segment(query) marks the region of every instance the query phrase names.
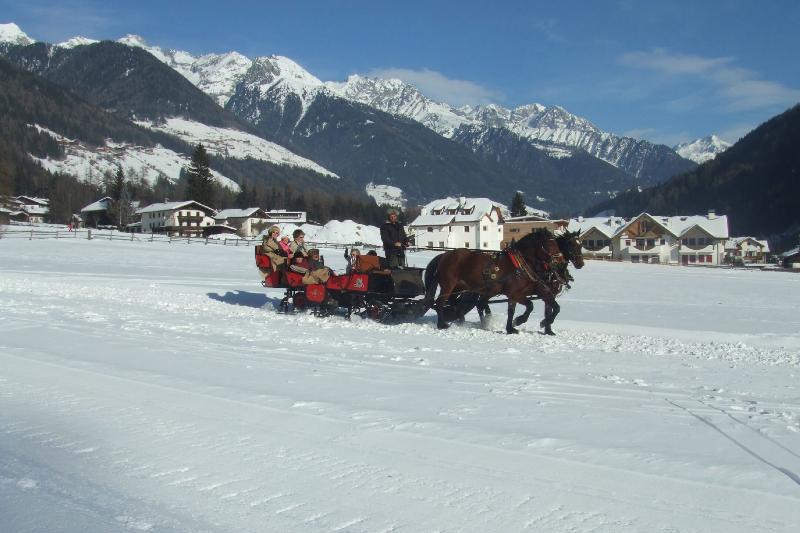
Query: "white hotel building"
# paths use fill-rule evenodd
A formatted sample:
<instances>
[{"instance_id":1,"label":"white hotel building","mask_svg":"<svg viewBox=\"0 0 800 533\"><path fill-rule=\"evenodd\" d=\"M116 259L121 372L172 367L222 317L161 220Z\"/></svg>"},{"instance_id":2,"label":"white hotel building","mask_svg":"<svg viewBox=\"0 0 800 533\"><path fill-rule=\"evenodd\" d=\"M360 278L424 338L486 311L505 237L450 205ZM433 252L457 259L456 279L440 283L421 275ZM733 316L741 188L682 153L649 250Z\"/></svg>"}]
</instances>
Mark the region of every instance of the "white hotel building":
<instances>
[{"instance_id":1,"label":"white hotel building","mask_svg":"<svg viewBox=\"0 0 800 533\"><path fill-rule=\"evenodd\" d=\"M462 197L436 200L424 206L421 213L408 227L408 236L413 236L416 246L428 248L464 248L486 250L499 250L503 235L503 226L502 205L485 198L469 198Z\"/></svg>"}]
</instances>

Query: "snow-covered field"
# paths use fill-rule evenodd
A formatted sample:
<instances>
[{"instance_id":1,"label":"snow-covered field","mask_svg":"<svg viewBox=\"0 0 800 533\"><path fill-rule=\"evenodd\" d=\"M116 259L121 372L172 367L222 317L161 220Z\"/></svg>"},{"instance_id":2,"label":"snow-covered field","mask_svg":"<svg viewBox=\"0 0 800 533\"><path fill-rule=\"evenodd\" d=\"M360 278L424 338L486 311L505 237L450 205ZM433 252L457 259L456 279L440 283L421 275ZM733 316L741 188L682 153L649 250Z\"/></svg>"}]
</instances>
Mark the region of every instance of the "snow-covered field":
<instances>
[{"instance_id":1,"label":"snow-covered field","mask_svg":"<svg viewBox=\"0 0 800 533\"><path fill-rule=\"evenodd\" d=\"M432 315L412 324L388 327L367 321L278 314L273 308L281 292L260 288L250 247L74 240L0 240L0 532L208 531L213 532L547 531L564 532L794 532L800 530L800 277L793 274L590 262L576 277L573 290L564 295L554 338L536 333L542 307L518 336L501 335L503 308L497 305L494 331L481 330L472 316L465 325L437 332ZM343 267L341 251L326 251L329 265ZM411 261L424 265L433 254L419 253Z\"/></svg>"}]
</instances>

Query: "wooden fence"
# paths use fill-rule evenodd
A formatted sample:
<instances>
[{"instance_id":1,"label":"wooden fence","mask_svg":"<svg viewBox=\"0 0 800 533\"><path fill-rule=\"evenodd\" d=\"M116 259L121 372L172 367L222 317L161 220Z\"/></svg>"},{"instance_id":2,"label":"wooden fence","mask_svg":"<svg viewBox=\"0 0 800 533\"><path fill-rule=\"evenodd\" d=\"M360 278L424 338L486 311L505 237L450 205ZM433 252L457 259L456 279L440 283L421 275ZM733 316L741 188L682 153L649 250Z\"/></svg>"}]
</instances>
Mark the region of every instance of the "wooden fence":
<instances>
[{"instance_id":1,"label":"wooden fence","mask_svg":"<svg viewBox=\"0 0 800 533\"><path fill-rule=\"evenodd\" d=\"M81 229L73 230L45 227L21 226L0 227L0 239L7 238L18 238L31 240L40 239L74 239L143 242L176 243L233 246L253 246L262 242L262 238L227 238L175 236L159 234L148 234L121 232L114 230ZM337 243L306 241L307 246L339 249L352 248L381 248L381 245L358 243Z\"/></svg>"}]
</instances>

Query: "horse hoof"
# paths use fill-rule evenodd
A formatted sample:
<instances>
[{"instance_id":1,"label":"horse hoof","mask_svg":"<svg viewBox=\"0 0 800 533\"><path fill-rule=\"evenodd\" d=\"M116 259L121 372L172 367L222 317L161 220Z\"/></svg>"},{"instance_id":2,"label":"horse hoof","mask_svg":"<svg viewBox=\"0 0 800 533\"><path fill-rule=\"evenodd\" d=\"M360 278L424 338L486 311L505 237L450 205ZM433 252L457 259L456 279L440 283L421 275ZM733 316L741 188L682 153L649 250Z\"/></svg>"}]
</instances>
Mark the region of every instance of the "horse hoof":
<instances>
[{"instance_id":1,"label":"horse hoof","mask_svg":"<svg viewBox=\"0 0 800 533\"><path fill-rule=\"evenodd\" d=\"M439 330L448 329L450 326L447 324L438 324L437 326Z\"/></svg>"},{"instance_id":2,"label":"horse hoof","mask_svg":"<svg viewBox=\"0 0 800 533\"><path fill-rule=\"evenodd\" d=\"M539 325L542 328L547 328L547 324L545 320L542 320Z\"/></svg>"},{"instance_id":3,"label":"horse hoof","mask_svg":"<svg viewBox=\"0 0 800 533\"><path fill-rule=\"evenodd\" d=\"M511 329L507 329L507 334L518 334L519 332L518 330L514 328L509 328Z\"/></svg>"},{"instance_id":4,"label":"horse hoof","mask_svg":"<svg viewBox=\"0 0 800 533\"><path fill-rule=\"evenodd\" d=\"M554 336L556 335L551 328L546 328L544 333L547 335Z\"/></svg>"}]
</instances>

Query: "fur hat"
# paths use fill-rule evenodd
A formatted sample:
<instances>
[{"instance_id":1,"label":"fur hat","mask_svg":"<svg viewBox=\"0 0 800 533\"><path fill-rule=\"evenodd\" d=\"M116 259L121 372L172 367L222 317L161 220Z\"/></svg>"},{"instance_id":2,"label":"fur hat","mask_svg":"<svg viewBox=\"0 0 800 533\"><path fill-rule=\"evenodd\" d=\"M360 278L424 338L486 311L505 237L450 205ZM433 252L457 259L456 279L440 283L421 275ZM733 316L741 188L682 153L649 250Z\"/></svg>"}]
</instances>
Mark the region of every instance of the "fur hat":
<instances>
[{"instance_id":1,"label":"fur hat","mask_svg":"<svg viewBox=\"0 0 800 533\"><path fill-rule=\"evenodd\" d=\"M270 227L269 227L267 231L267 235L270 235L275 232L280 233L280 229L278 226L274 225Z\"/></svg>"}]
</instances>

